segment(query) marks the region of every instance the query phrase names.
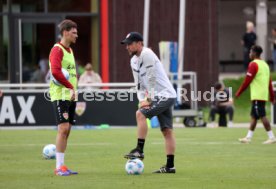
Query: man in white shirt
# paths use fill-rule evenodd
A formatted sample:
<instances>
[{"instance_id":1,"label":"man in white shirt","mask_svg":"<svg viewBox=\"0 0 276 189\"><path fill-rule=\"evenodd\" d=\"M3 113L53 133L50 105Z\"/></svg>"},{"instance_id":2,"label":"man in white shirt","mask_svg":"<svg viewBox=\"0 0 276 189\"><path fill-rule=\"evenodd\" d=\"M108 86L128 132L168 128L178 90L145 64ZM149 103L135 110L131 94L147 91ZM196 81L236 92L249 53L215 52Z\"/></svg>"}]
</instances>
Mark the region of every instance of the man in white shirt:
<instances>
[{"instance_id":1,"label":"man in white shirt","mask_svg":"<svg viewBox=\"0 0 276 189\"><path fill-rule=\"evenodd\" d=\"M79 80L79 84L83 84L96 83L102 83L102 80L98 73L97 73L94 71L91 63L87 63L85 67L85 72L80 76ZM95 86L94 88L96 88Z\"/></svg>"},{"instance_id":2,"label":"man in white shirt","mask_svg":"<svg viewBox=\"0 0 276 189\"><path fill-rule=\"evenodd\" d=\"M143 38L141 34L137 32L130 32L121 43L126 45L126 48L131 58L131 66L137 89L137 94L139 101L139 108L136 113L136 118L138 127L137 138L137 147L130 151L130 153L126 154L124 158L131 159L138 158L143 159L144 157L143 149L148 130L146 119L155 116L159 117L160 127L165 140L165 147L167 158L167 164L156 171L152 173L175 173L174 161L175 145L175 138L173 132L173 125L172 108L175 102L176 97L176 93L166 74L162 64L154 52L150 49L143 46Z\"/></svg>"}]
</instances>

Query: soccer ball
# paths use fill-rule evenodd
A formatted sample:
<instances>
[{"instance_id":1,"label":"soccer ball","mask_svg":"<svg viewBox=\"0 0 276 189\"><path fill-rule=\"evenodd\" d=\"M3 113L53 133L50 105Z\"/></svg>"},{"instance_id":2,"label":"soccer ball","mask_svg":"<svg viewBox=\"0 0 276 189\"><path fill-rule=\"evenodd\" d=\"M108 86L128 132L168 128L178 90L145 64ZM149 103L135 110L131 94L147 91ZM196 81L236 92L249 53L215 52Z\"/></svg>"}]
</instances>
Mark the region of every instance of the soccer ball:
<instances>
[{"instance_id":1,"label":"soccer ball","mask_svg":"<svg viewBox=\"0 0 276 189\"><path fill-rule=\"evenodd\" d=\"M144 170L144 166L143 162L139 159L130 159L132 160L128 160L125 166L125 171L126 169L127 174L133 175L137 175L142 174Z\"/></svg>"},{"instance_id":2,"label":"soccer ball","mask_svg":"<svg viewBox=\"0 0 276 189\"><path fill-rule=\"evenodd\" d=\"M66 69L62 68L62 72L64 76L68 81L69 79L69 73ZM61 86L61 83L60 85L59 81L56 80L52 74L51 75L51 79L53 82L55 84L59 86Z\"/></svg>"},{"instance_id":3,"label":"soccer ball","mask_svg":"<svg viewBox=\"0 0 276 189\"><path fill-rule=\"evenodd\" d=\"M42 153L44 158L47 159L55 159L56 157L56 146L53 144L50 144L46 145L43 149L43 153Z\"/></svg>"}]
</instances>

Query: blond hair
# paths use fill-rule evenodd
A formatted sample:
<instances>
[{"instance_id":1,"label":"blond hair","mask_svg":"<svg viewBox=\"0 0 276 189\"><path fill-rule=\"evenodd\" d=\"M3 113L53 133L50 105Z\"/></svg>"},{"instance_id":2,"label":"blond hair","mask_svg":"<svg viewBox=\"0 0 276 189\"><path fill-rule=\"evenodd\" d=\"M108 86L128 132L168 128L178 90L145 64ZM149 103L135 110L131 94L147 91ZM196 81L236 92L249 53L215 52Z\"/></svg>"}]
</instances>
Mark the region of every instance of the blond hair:
<instances>
[{"instance_id":1,"label":"blond hair","mask_svg":"<svg viewBox=\"0 0 276 189\"><path fill-rule=\"evenodd\" d=\"M246 28L249 29L254 29L254 23L250 21L247 21L246 24Z\"/></svg>"}]
</instances>

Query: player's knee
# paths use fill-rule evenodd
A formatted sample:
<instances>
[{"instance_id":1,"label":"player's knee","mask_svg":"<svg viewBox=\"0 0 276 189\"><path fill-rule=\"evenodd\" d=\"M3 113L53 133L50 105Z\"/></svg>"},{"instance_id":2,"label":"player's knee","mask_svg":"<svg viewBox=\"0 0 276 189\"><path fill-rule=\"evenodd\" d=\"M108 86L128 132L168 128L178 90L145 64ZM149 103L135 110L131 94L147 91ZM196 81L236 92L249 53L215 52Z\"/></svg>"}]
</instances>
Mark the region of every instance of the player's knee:
<instances>
[{"instance_id":1,"label":"player's knee","mask_svg":"<svg viewBox=\"0 0 276 189\"><path fill-rule=\"evenodd\" d=\"M162 130L163 136L166 137L171 137L172 135L172 129L166 128Z\"/></svg>"},{"instance_id":2,"label":"player's knee","mask_svg":"<svg viewBox=\"0 0 276 189\"><path fill-rule=\"evenodd\" d=\"M58 129L59 134L67 138L67 136L68 136L70 131L70 127L65 124L61 124Z\"/></svg>"},{"instance_id":3,"label":"player's knee","mask_svg":"<svg viewBox=\"0 0 276 189\"><path fill-rule=\"evenodd\" d=\"M60 137L67 139L68 137L68 132L65 130L60 130L58 133Z\"/></svg>"},{"instance_id":4,"label":"player's knee","mask_svg":"<svg viewBox=\"0 0 276 189\"><path fill-rule=\"evenodd\" d=\"M140 111L138 109L136 112L136 117L137 119L141 119L145 118L144 114Z\"/></svg>"}]
</instances>

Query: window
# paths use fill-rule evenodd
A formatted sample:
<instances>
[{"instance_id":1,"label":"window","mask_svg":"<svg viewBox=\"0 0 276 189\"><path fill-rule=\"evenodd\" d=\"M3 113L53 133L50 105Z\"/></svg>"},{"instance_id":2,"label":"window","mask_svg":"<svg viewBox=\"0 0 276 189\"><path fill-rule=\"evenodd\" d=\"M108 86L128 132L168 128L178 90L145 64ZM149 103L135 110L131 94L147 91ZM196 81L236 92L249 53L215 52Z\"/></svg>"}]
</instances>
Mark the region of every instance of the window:
<instances>
[{"instance_id":1,"label":"window","mask_svg":"<svg viewBox=\"0 0 276 189\"><path fill-rule=\"evenodd\" d=\"M0 63L1 61L0 68L0 82L5 80L9 80L8 75L8 51L9 41L8 39L9 35L8 31L7 16L0 16L0 44L4 44L2 45L0 45Z\"/></svg>"},{"instance_id":2,"label":"window","mask_svg":"<svg viewBox=\"0 0 276 189\"><path fill-rule=\"evenodd\" d=\"M12 3L12 12L43 12L44 10L44 0L13 0Z\"/></svg>"},{"instance_id":3,"label":"window","mask_svg":"<svg viewBox=\"0 0 276 189\"><path fill-rule=\"evenodd\" d=\"M0 12L7 12L8 11L6 7L7 7L7 0L1 0L0 3Z\"/></svg>"},{"instance_id":4,"label":"window","mask_svg":"<svg viewBox=\"0 0 276 189\"><path fill-rule=\"evenodd\" d=\"M91 1L85 0L57 0L48 0L48 6L49 12L90 12L91 7L90 4Z\"/></svg>"}]
</instances>

